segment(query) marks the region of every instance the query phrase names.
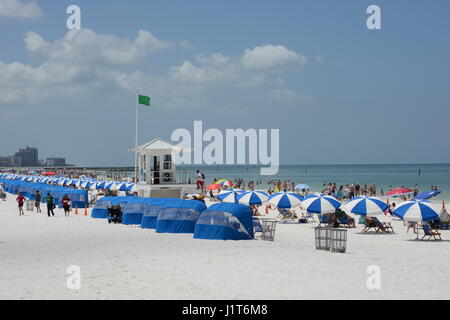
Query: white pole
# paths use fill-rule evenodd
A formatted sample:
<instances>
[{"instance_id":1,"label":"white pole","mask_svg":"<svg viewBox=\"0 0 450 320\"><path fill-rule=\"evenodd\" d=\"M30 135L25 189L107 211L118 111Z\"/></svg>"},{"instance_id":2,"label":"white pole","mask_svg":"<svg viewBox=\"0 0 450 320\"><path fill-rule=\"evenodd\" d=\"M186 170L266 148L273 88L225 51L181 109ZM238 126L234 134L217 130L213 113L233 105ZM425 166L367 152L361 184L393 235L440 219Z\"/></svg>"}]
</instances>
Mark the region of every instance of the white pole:
<instances>
[{"instance_id":1,"label":"white pole","mask_svg":"<svg viewBox=\"0 0 450 320\"><path fill-rule=\"evenodd\" d=\"M136 110L135 129L135 183L139 182L138 181L137 179L138 157L138 153L137 149L138 145L138 111L139 95L139 91L137 91L136 102Z\"/></svg>"}]
</instances>

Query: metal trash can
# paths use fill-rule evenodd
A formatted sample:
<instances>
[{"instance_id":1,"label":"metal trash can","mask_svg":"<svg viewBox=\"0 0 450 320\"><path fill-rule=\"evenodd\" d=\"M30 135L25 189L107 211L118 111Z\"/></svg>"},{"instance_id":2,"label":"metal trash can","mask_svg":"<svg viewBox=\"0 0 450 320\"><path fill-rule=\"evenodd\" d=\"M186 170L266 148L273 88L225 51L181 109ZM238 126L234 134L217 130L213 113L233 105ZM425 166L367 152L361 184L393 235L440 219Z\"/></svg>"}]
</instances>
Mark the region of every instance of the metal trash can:
<instances>
[{"instance_id":1,"label":"metal trash can","mask_svg":"<svg viewBox=\"0 0 450 320\"><path fill-rule=\"evenodd\" d=\"M264 240L269 241L273 241L275 236L277 220L275 220L261 219L262 228L262 232L261 239Z\"/></svg>"},{"instance_id":2,"label":"metal trash can","mask_svg":"<svg viewBox=\"0 0 450 320\"><path fill-rule=\"evenodd\" d=\"M316 227L315 230L315 238L316 250L324 250L329 251L330 249L331 235L331 228L325 227Z\"/></svg>"},{"instance_id":3,"label":"metal trash can","mask_svg":"<svg viewBox=\"0 0 450 320\"><path fill-rule=\"evenodd\" d=\"M26 200L25 203L26 211L33 211L34 209L34 201L32 200Z\"/></svg>"},{"instance_id":4,"label":"metal trash can","mask_svg":"<svg viewBox=\"0 0 450 320\"><path fill-rule=\"evenodd\" d=\"M347 237L347 230L343 229L334 228L332 229L331 230L331 251L334 252L345 253L346 251Z\"/></svg>"}]
</instances>

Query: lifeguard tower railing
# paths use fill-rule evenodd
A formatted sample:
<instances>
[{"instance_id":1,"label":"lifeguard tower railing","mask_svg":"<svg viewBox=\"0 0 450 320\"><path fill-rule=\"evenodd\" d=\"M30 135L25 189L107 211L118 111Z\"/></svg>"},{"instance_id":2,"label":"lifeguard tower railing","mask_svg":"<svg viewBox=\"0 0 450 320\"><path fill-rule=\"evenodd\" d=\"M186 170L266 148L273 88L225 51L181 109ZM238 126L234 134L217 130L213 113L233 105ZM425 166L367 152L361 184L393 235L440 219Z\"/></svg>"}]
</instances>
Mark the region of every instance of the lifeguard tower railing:
<instances>
[{"instance_id":1,"label":"lifeguard tower railing","mask_svg":"<svg viewBox=\"0 0 450 320\"><path fill-rule=\"evenodd\" d=\"M147 183L153 185L163 185L184 184L195 184L195 177L193 171L177 171L173 172L163 171L151 171L150 177L146 180Z\"/></svg>"}]
</instances>

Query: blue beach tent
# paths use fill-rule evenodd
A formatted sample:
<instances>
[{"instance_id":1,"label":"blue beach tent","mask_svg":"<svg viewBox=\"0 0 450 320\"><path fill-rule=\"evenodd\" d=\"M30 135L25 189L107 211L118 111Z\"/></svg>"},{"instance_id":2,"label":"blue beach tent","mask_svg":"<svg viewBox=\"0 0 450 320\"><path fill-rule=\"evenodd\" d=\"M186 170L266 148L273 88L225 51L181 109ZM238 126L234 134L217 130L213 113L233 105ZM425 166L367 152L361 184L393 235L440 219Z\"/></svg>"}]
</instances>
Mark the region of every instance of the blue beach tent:
<instances>
[{"instance_id":1,"label":"blue beach tent","mask_svg":"<svg viewBox=\"0 0 450 320\"><path fill-rule=\"evenodd\" d=\"M99 199L93 209L91 213L91 217L93 218L97 218L104 219L108 218L108 206L113 205L120 205L122 206L129 201L135 197L104 197L100 199Z\"/></svg>"},{"instance_id":2,"label":"blue beach tent","mask_svg":"<svg viewBox=\"0 0 450 320\"><path fill-rule=\"evenodd\" d=\"M147 198L135 197L130 199L127 203L123 205L122 210L122 224L129 225L141 225L142 218L147 206Z\"/></svg>"},{"instance_id":3,"label":"blue beach tent","mask_svg":"<svg viewBox=\"0 0 450 320\"><path fill-rule=\"evenodd\" d=\"M143 228L152 229L156 229L156 224L158 217L159 210L163 207L166 202L169 202L173 200L177 201L180 199L170 198L148 198L146 203L146 207L142 217L141 223L141 227Z\"/></svg>"},{"instance_id":4,"label":"blue beach tent","mask_svg":"<svg viewBox=\"0 0 450 320\"><path fill-rule=\"evenodd\" d=\"M68 188L64 188L62 189L58 189L57 194L58 198L55 197L56 202L61 208L62 206L62 199L66 194L72 201L72 208L87 208L89 204L89 200L88 193L86 190L79 190Z\"/></svg>"},{"instance_id":5,"label":"blue beach tent","mask_svg":"<svg viewBox=\"0 0 450 320\"><path fill-rule=\"evenodd\" d=\"M175 199L177 200L167 201L159 211L156 223L156 232L163 233L194 233L195 224L200 215L207 207L203 202L196 200L187 200Z\"/></svg>"},{"instance_id":6,"label":"blue beach tent","mask_svg":"<svg viewBox=\"0 0 450 320\"><path fill-rule=\"evenodd\" d=\"M254 238L253 227L253 221L251 209L247 206L241 204L229 203L217 203L212 205L206 210L202 212L195 226L194 237L196 239L230 240L246 240Z\"/></svg>"}]
</instances>

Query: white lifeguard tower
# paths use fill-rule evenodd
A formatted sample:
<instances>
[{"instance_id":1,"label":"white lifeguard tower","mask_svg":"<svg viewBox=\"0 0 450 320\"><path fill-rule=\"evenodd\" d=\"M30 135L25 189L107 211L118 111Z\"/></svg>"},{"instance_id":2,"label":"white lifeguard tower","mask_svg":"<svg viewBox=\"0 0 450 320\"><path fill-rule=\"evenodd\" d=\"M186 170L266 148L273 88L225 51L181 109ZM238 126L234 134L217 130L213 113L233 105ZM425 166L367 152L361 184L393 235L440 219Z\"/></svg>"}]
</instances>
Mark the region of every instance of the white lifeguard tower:
<instances>
[{"instance_id":1,"label":"white lifeguard tower","mask_svg":"<svg viewBox=\"0 0 450 320\"><path fill-rule=\"evenodd\" d=\"M177 172L175 163L173 161L175 154L182 151L180 148L160 138L157 138L149 142L130 150L138 153L137 182L138 193L140 197L176 198L180 198L187 193L196 193L196 188L194 178L190 172Z\"/></svg>"}]
</instances>

